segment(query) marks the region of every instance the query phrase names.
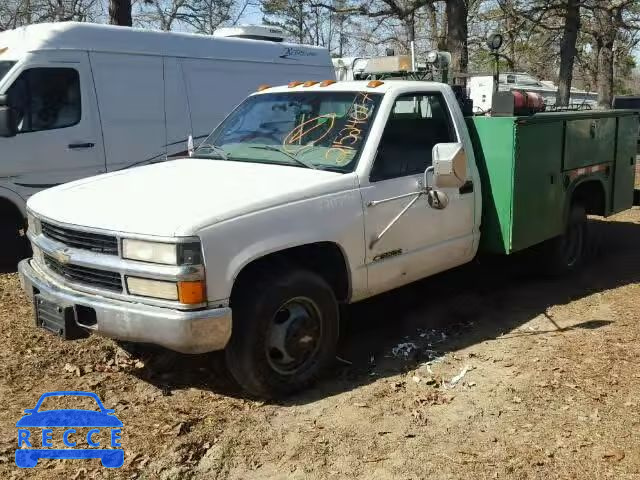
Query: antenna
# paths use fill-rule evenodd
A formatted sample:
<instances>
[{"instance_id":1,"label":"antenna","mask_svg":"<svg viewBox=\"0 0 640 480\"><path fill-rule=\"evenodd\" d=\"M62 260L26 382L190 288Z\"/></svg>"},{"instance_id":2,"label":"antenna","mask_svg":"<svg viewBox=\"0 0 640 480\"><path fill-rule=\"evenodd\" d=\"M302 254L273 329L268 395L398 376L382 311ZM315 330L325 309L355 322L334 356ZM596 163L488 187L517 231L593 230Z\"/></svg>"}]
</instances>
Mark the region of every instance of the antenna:
<instances>
[{"instance_id":1,"label":"antenna","mask_svg":"<svg viewBox=\"0 0 640 480\"><path fill-rule=\"evenodd\" d=\"M192 157L194 152L194 146L193 137L190 133L187 140L187 149L189 157Z\"/></svg>"}]
</instances>

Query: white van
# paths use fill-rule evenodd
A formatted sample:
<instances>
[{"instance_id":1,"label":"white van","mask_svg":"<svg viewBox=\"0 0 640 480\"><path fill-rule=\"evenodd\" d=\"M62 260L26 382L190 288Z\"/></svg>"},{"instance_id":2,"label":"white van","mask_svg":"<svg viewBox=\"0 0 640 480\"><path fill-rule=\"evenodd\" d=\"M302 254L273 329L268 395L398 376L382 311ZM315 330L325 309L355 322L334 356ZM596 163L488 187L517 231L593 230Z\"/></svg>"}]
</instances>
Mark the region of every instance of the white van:
<instances>
[{"instance_id":1,"label":"white van","mask_svg":"<svg viewBox=\"0 0 640 480\"><path fill-rule=\"evenodd\" d=\"M277 85L299 79L310 80L336 79L328 51L322 48L284 43L271 30L259 36L253 27L244 38L224 37L225 33L214 36L149 31L113 26L66 22L34 25L0 33L0 258L9 256L21 243L18 231L24 224L26 200L39 190L80 178L183 155L187 149L187 139L191 134L197 144L239 103L261 84ZM232 29L227 35L242 36L242 29ZM265 135L269 136L269 125L263 125Z\"/></svg>"}]
</instances>

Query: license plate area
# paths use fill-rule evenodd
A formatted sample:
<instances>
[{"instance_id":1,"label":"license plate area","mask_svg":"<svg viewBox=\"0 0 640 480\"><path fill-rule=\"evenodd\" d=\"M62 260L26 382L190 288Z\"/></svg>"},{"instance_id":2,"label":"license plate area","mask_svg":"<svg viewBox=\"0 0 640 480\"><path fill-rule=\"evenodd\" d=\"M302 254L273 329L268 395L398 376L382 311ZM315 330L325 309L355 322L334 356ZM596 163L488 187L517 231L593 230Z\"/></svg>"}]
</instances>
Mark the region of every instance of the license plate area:
<instances>
[{"instance_id":1,"label":"license plate area","mask_svg":"<svg viewBox=\"0 0 640 480\"><path fill-rule=\"evenodd\" d=\"M66 305L47 298L40 294L34 295L34 305L36 325L66 340L70 340L88 337L90 333L77 325L75 311L73 305Z\"/></svg>"}]
</instances>

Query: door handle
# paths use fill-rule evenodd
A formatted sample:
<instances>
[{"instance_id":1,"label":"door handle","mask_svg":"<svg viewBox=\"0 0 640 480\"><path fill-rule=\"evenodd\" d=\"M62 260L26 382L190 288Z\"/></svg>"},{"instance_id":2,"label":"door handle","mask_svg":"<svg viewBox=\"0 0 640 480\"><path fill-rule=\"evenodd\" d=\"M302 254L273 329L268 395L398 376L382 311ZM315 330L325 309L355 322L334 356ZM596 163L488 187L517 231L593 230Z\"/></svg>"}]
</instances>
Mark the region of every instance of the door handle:
<instances>
[{"instance_id":1,"label":"door handle","mask_svg":"<svg viewBox=\"0 0 640 480\"><path fill-rule=\"evenodd\" d=\"M69 144L68 147L70 149L81 149L92 148L96 145L93 143L72 143L74 144Z\"/></svg>"}]
</instances>

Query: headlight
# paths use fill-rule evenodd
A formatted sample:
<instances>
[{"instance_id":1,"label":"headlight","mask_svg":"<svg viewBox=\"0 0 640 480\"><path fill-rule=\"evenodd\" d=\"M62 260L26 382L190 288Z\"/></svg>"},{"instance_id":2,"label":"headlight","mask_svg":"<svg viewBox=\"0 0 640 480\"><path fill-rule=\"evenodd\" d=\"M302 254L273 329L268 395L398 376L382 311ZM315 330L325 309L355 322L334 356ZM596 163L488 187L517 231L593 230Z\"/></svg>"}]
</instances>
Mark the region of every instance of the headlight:
<instances>
[{"instance_id":1,"label":"headlight","mask_svg":"<svg viewBox=\"0 0 640 480\"><path fill-rule=\"evenodd\" d=\"M122 254L123 258L145 262L172 265L196 265L201 263L200 245L198 242L186 243L164 243L130 239L124 239L122 245Z\"/></svg>"}]
</instances>

